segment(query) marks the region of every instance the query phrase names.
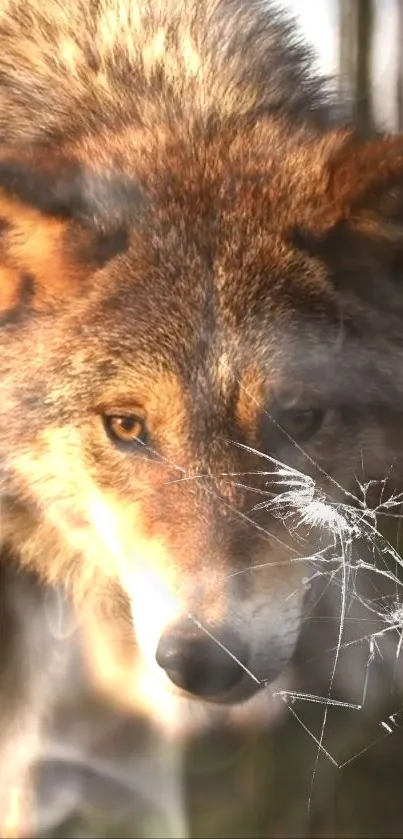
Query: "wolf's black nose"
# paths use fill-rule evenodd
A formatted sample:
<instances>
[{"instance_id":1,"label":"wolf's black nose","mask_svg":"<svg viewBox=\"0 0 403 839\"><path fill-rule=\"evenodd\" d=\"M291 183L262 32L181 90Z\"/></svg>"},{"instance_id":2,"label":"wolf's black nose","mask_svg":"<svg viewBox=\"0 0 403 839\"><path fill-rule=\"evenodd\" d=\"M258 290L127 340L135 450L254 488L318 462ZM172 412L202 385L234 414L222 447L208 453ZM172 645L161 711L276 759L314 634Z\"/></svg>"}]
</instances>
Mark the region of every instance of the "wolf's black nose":
<instances>
[{"instance_id":1,"label":"wolf's black nose","mask_svg":"<svg viewBox=\"0 0 403 839\"><path fill-rule=\"evenodd\" d=\"M176 686L194 695L205 698L219 696L237 685L246 674L243 665L247 665L248 649L238 636L230 632L209 631L209 635L186 621L172 627L161 637L156 654L156 660L159 666L163 668L170 679Z\"/></svg>"}]
</instances>

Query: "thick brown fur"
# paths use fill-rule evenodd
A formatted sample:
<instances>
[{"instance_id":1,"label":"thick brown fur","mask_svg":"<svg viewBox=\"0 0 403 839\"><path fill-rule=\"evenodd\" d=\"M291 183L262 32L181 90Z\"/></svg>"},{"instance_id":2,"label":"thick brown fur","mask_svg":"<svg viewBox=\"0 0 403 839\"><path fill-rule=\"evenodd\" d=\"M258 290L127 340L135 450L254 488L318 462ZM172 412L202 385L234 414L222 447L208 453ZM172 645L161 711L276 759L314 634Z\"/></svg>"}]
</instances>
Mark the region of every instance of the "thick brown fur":
<instances>
[{"instance_id":1,"label":"thick brown fur","mask_svg":"<svg viewBox=\"0 0 403 839\"><path fill-rule=\"evenodd\" d=\"M54 585L67 585L79 604L111 602L130 628L129 601L140 651L152 660L160 632L183 611L207 627L235 626L251 647L251 667L261 685L275 677L289 662L301 624L304 567L300 545L283 522L253 505L274 488L272 457L313 477L321 491L336 500L357 489L356 478L382 481L389 472L391 492L401 488L400 442L403 407L403 299L402 295L403 139L361 138L342 124L326 84L310 71L310 56L282 16L259 0L175 0L141 3L134 0L8 0L0 8L0 321L2 538L7 557ZM148 433L146 444L120 449L106 433L104 415L138 415ZM299 439L287 423L296 407L324 418L309 439ZM315 533L302 552L308 556L315 548ZM248 690L227 700L248 699Z\"/></svg>"}]
</instances>

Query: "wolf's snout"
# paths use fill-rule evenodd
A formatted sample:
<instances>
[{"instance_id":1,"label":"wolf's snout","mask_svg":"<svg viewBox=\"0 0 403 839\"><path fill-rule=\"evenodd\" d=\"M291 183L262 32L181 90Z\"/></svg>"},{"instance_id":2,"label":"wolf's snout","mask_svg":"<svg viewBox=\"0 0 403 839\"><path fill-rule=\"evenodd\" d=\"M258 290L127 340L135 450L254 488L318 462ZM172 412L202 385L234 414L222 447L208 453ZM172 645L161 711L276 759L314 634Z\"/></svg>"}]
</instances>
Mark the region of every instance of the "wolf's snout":
<instances>
[{"instance_id":1,"label":"wolf's snout","mask_svg":"<svg viewBox=\"0 0 403 839\"><path fill-rule=\"evenodd\" d=\"M156 659L159 666L164 669L170 680L178 687L196 696L207 698L220 696L236 687L244 677L249 655L247 647L239 636L231 631L206 633L191 624L182 623L170 628L162 635L156 653Z\"/></svg>"}]
</instances>

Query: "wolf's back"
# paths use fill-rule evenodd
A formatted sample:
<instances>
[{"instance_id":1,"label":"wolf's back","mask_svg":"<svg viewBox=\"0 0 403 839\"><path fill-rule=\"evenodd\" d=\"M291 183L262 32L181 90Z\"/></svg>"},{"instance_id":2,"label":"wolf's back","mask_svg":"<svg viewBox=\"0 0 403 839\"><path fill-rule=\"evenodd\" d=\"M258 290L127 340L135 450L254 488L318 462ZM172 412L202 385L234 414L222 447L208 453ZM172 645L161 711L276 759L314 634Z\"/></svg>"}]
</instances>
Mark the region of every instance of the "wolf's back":
<instances>
[{"instance_id":1,"label":"wolf's back","mask_svg":"<svg viewBox=\"0 0 403 839\"><path fill-rule=\"evenodd\" d=\"M299 113L321 122L327 119L327 86L310 72L310 53L300 43L290 22L264 0L89 0L2 0L0 7L0 142L73 139L88 132L120 128L137 121L148 126L181 117L211 122L240 117L253 119L265 112L288 113L295 118Z\"/></svg>"}]
</instances>

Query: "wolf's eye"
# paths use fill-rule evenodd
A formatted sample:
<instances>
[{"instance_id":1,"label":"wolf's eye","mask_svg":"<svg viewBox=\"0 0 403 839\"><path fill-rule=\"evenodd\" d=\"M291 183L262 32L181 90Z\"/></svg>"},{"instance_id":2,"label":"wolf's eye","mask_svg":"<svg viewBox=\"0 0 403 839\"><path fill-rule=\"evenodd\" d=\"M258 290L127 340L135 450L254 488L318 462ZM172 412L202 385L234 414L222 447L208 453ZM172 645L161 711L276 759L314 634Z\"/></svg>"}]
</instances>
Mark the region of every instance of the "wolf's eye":
<instances>
[{"instance_id":1,"label":"wolf's eye","mask_svg":"<svg viewBox=\"0 0 403 839\"><path fill-rule=\"evenodd\" d=\"M312 437L320 428L324 419L325 412L319 409L289 409L281 412L277 415L276 419L280 427L289 437L298 442L302 442Z\"/></svg>"},{"instance_id":2,"label":"wolf's eye","mask_svg":"<svg viewBox=\"0 0 403 839\"><path fill-rule=\"evenodd\" d=\"M136 443L146 443L146 434L145 423L143 419L136 415L122 415L114 414L114 415L104 415L104 422L108 435L113 441L125 446L129 447Z\"/></svg>"}]
</instances>

